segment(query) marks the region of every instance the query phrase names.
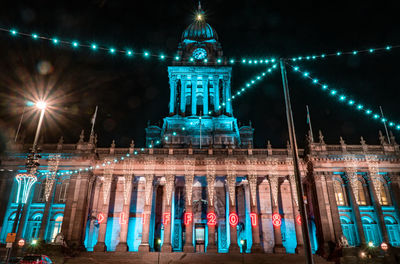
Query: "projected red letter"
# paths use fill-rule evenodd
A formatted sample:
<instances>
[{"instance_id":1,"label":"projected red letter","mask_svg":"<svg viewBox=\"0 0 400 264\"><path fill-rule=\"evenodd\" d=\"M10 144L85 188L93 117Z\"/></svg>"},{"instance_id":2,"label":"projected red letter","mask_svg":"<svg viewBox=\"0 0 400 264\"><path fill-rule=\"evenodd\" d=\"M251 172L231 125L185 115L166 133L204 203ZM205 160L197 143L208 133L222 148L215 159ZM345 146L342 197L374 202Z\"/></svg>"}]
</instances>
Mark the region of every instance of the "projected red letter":
<instances>
[{"instance_id":1,"label":"projected red letter","mask_svg":"<svg viewBox=\"0 0 400 264\"><path fill-rule=\"evenodd\" d=\"M301 217L299 214L296 218L297 223L300 224L301 224Z\"/></svg>"},{"instance_id":2,"label":"projected red letter","mask_svg":"<svg viewBox=\"0 0 400 264\"><path fill-rule=\"evenodd\" d=\"M257 226L257 217L256 213L250 213L251 223L253 227Z\"/></svg>"},{"instance_id":3,"label":"projected red letter","mask_svg":"<svg viewBox=\"0 0 400 264\"><path fill-rule=\"evenodd\" d=\"M192 213L185 213L184 216L184 224L187 225L192 222L192 215L193 217Z\"/></svg>"},{"instance_id":4,"label":"projected red letter","mask_svg":"<svg viewBox=\"0 0 400 264\"><path fill-rule=\"evenodd\" d=\"M207 215L207 220L208 220L207 224L210 226L215 226L216 224L216 214L213 212L209 212Z\"/></svg>"},{"instance_id":5,"label":"projected red letter","mask_svg":"<svg viewBox=\"0 0 400 264\"><path fill-rule=\"evenodd\" d=\"M122 224L126 224L127 222L127 218L126 220L125 213L123 212L120 213L119 223Z\"/></svg>"},{"instance_id":6,"label":"projected red letter","mask_svg":"<svg viewBox=\"0 0 400 264\"><path fill-rule=\"evenodd\" d=\"M234 213L230 213L229 218L229 222L231 226L236 226L238 223L238 216L237 214L233 212Z\"/></svg>"},{"instance_id":7,"label":"projected red letter","mask_svg":"<svg viewBox=\"0 0 400 264\"><path fill-rule=\"evenodd\" d=\"M104 217L103 213L99 213L97 217L98 223L100 224L104 221L105 217Z\"/></svg>"},{"instance_id":8,"label":"projected red letter","mask_svg":"<svg viewBox=\"0 0 400 264\"><path fill-rule=\"evenodd\" d=\"M280 214L276 213L274 213L272 217L273 221L272 222L275 227L280 227L281 225L281 218Z\"/></svg>"},{"instance_id":9,"label":"projected red letter","mask_svg":"<svg viewBox=\"0 0 400 264\"><path fill-rule=\"evenodd\" d=\"M170 213L168 212L166 213L164 213L163 216L163 224L165 225L169 223L170 221Z\"/></svg>"},{"instance_id":10,"label":"projected red letter","mask_svg":"<svg viewBox=\"0 0 400 264\"><path fill-rule=\"evenodd\" d=\"M142 224L145 224L146 220L145 221L146 214L143 213L142 216Z\"/></svg>"}]
</instances>

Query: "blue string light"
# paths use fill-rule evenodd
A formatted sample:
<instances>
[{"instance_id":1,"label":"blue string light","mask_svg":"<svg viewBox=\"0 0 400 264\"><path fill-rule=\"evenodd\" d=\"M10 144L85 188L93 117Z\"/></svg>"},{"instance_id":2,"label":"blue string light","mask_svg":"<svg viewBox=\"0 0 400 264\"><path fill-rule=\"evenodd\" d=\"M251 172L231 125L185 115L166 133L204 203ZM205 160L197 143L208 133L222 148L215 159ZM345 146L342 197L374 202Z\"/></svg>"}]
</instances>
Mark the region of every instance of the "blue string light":
<instances>
[{"instance_id":1,"label":"blue string light","mask_svg":"<svg viewBox=\"0 0 400 264\"><path fill-rule=\"evenodd\" d=\"M336 57L344 55L356 55L362 53L373 53L389 51L394 48L400 48L400 45L396 45L390 46L391 45L387 45L381 47L357 50L342 52L343 51L338 51L334 53L329 53L327 54L323 53L319 55L298 56L290 57L292 58L283 58L285 59L283 60L297 62L295 61L309 60L322 59L328 57Z\"/></svg>"},{"instance_id":2,"label":"blue string light","mask_svg":"<svg viewBox=\"0 0 400 264\"><path fill-rule=\"evenodd\" d=\"M379 113L374 113L370 108L366 108L364 105L359 102L357 102L353 99L343 94L339 94L337 90L332 88L328 88L328 85L321 83L318 79L311 77L309 73L304 71L300 70L299 66L294 66L290 64L286 63L288 65L292 68L294 72L300 74L304 77L310 79L313 85L317 85L321 87L325 91L329 92L330 95L339 100L339 101L348 105L354 109L365 114L375 120L378 120L383 123L388 122L389 127L393 127L397 130L400 130L400 122L398 123L391 121L389 121L385 118L381 117Z\"/></svg>"},{"instance_id":3,"label":"blue string light","mask_svg":"<svg viewBox=\"0 0 400 264\"><path fill-rule=\"evenodd\" d=\"M90 171L98 169L101 169L106 166L112 164L110 161L105 162L104 160L103 163L95 165L96 166L91 166L79 168L72 170L62 170L56 173L57 176L70 175L75 174L84 171ZM113 164L120 162L125 160L126 157L130 157L130 156L129 152L120 158L116 158L113 160ZM39 174L42 175L53 175L54 173L55 172L45 171L40 171ZM134 155L138 155L140 153L136 150L132 152ZM140 152L145 152L145 148L141 148ZM159 144L159 140L158 143L156 144ZM149 147L152 148L153 146Z\"/></svg>"}]
</instances>

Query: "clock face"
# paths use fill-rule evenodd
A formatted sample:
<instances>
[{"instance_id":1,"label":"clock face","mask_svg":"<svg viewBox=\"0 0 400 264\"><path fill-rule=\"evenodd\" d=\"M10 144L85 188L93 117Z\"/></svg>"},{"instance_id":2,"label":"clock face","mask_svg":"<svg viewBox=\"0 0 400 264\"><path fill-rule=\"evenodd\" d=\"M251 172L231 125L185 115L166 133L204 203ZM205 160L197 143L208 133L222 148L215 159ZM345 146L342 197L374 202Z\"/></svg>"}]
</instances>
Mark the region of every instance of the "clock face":
<instances>
[{"instance_id":1,"label":"clock face","mask_svg":"<svg viewBox=\"0 0 400 264\"><path fill-rule=\"evenodd\" d=\"M197 60L201 60L206 58L207 56L207 51L203 48L198 48L193 51L193 57Z\"/></svg>"}]
</instances>

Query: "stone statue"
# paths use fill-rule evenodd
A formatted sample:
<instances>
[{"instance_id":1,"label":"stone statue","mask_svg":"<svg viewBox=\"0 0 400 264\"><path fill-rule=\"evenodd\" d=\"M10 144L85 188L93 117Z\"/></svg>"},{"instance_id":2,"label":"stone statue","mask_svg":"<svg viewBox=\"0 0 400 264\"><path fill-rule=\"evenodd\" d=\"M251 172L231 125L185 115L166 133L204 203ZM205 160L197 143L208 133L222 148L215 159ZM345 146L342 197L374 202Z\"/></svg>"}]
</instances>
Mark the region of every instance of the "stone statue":
<instances>
[{"instance_id":1,"label":"stone statue","mask_svg":"<svg viewBox=\"0 0 400 264\"><path fill-rule=\"evenodd\" d=\"M348 241L346 237L342 234L341 234L339 242L339 246L344 247L349 247Z\"/></svg>"},{"instance_id":2,"label":"stone statue","mask_svg":"<svg viewBox=\"0 0 400 264\"><path fill-rule=\"evenodd\" d=\"M66 246L63 234L61 232L57 234L54 240L54 244L59 245Z\"/></svg>"}]
</instances>

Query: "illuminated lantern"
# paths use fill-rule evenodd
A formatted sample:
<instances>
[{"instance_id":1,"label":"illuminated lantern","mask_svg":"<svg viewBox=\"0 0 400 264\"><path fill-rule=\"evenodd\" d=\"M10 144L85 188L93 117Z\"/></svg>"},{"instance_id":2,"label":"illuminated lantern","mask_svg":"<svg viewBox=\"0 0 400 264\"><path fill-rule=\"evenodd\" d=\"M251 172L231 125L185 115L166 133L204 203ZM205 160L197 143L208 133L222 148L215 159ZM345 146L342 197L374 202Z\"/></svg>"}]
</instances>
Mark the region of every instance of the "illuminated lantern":
<instances>
[{"instance_id":1,"label":"illuminated lantern","mask_svg":"<svg viewBox=\"0 0 400 264\"><path fill-rule=\"evenodd\" d=\"M231 226L236 226L238 223L239 219L237 214L233 212L234 213L230 213L229 218L229 222Z\"/></svg>"},{"instance_id":2,"label":"illuminated lantern","mask_svg":"<svg viewBox=\"0 0 400 264\"><path fill-rule=\"evenodd\" d=\"M272 217L273 221L272 222L275 228L276 227L280 227L282 223L281 221L281 217L280 214L276 213L274 213Z\"/></svg>"},{"instance_id":3,"label":"illuminated lantern","mask_svg":"<svg viewBox=\"0 0 400 264\"><path fill-rule=\"evenodd\" d=\"M300 226L301 222L301 217L299 214L296 218L296 221Z\"/></svg>"},{"instance_id":4,"label":"illuminated lantern","mask_svg":"<svg viewBox=\"0 0 400 264\"><path fill-rule=\"evenodd\" d=\"M20 239L18 242L18 246L21 247L23 247L25 244L25 240L24 239Z\"/></svg>"},{"instance_id":5,"label":"illuminated lantern","mask_svg":"<svg viewBox=\"0 0 400 264\"><path fill-rule=\"evenodd\" d=\"M251 224L253 227L257 226L257 214L255 213L250 213L251 223Z\"/></svg>"},{"instance_id":6,"label":"illuminated lantern","mask_svg":"<svg viewBox=\"0 0 400 264\"><path fill-rule=\"evenodd\" d=\"M382 242L381 245L381 249L385 251L388 250L388 244L384 242Z\"/></svg>"},{"instance_id":7,"label":"illuminated lantern","mask_svg":"<svg viewBox=\"0 0 400 264\"><path fill-rule=\"evenodd\" d=\"M163 214L163 224L165 225L169 223L170 221L170 214L171 213L167 212Z\"/></svg>"},{"instance_id":8,"label":"illuminated lantern","mask_svg":"<svg viewBox=\"0 0 400 264\"><path fill-rule=\"evenodd\" d=\"M122 225L122 224L126 224L127 222L127 218L126 220L125 213L123 212L120 213L119 223Z\"/></svg>"},{"instance_id":9,"label":"illuminated lantern","mask_svg":"<svg viewBox=\"0 0 400 264\"><path fill-rule=\"evenodd\" d=\"M104 213L99 213L97 217L97 220L100 225L105 219L104 215L102 214Z\"/></svg>"},{"instance_id":10,"label":"illuminated lantern","mask_svg":"<svg viewBox=\"0 0 400 264\"><path fill-rule=\"evenodd\" d=\"M208 219L207 224L210 226L215 226L216 224L216 214L213 212L209 212L207 215L207 221Z\"/></svg>"},{"instance_id":11,"label":"illuminated lantern","mask_svg":"<svg viewBox=\"0 0 400 264\"><path fill-rule=\"evenodd\" d=\"M188 212L184 213L184 224L187 225L192 222L192 220L193 214L191 213L186 213Z\"/></svg>"}]
</instances>

